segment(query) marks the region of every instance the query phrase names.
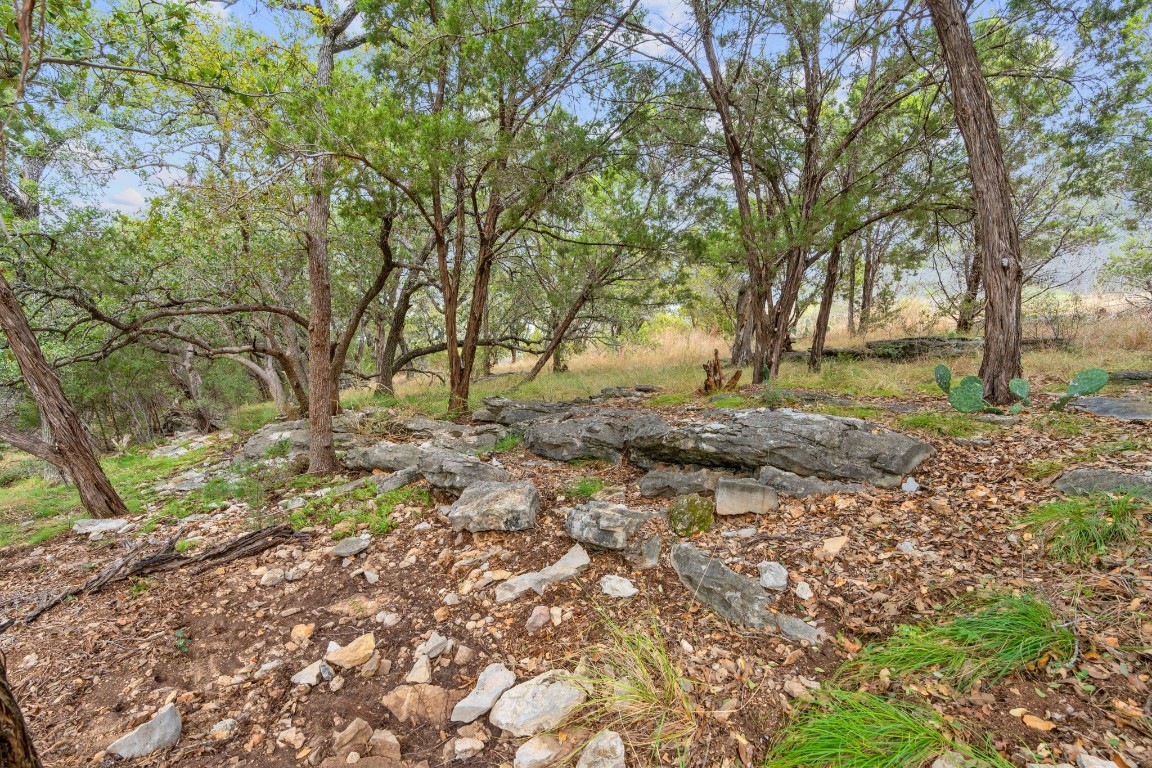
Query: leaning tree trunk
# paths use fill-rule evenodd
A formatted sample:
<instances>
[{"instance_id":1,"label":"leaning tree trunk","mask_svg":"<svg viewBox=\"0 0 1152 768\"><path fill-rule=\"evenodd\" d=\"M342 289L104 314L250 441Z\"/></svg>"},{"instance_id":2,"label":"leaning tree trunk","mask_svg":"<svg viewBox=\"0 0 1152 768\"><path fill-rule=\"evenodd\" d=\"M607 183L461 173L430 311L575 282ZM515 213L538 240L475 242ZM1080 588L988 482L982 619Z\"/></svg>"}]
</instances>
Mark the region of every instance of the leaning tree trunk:
<instances>
[{"instance_id":1,"label":"leaning tree trunk","mask_svg":"<svg viewBox=\"0 0 1152 768\"><path fill-rule=\"evenodd\" d=\"M105 474L83 428L80 418L65 395L56 373L43 356L18 299L4 276L0 273L0 328L6 336L23 378L51 432L53 443L44 447L55 459L39 456L59 466L65 466L70 480L75 484L82 504L92 517L111 518L128 515L128 511Z\"/></svg>"},{"instance_id":2,"label":"leaning tree trunk","mask_svg":"<svg viewBox=\"0 0 1152 768\"><path fill-rule=\"evenodd\" d=\"M977 218L977 244L985 290L985 330L984 353L980 373L985 385L985 396L991 403L1004 404L1013 400L1008 381L1021 375L1021 296L1022 274L1018 226L1012 211L1010 182L1004 162L997 121L964 9L959 0L926 0L941 47L950 80L954 113L967 150Z\"/></svg>"},{"instance_id":3,"label":"leaning tree trunk","mask_svg":"<svg viewBox=\"0 0 1152 768\"><path fill-rule=\"evenodd\" d=\"M977 305L981 283L981 274L982 262L981 255L978 253L973 255L966 271L965 278L966 282L965 289L958 308L956 328L958 333L966 334L971 332L974 326L977 313Z\"/></svg>"},{"instance_id":4,"label":"leaning tree trunk","mask_svg":"<svg viewBox=\"0 0 1152 768\"><path fill-rule=\"evenodd\" d=\"M824 285L808 361L808 369L812 372L820 372L826 339L832 303L834 298L836 285L839 279L842 247L841 241L837 241L833 246L829 255L826 270Z\"/></svg>"},{"instance_id":5,"label":"leaning tree trunk","mask_svg":"<svg viewBox=\"0 0 1152 768\"><path fill-rule=\"evenodd\" d=\"M27 730L24 719L8 683L3 656L0 654L0 766L7 768L43 768Z\"/></svg>"},{"instance_id":6,"label":"leaning tree trunk","mask_svg":"<svg viewBox=\"0 0 1152 768\"><path fill-rule=\"evenodd\" d=\"M752 362L753 352L755 319L753 315L753 292L748 285L743 285L738 292L735 313L735 333L730 355L733 367L744 367Z\"/></svg>"}]
</instances>

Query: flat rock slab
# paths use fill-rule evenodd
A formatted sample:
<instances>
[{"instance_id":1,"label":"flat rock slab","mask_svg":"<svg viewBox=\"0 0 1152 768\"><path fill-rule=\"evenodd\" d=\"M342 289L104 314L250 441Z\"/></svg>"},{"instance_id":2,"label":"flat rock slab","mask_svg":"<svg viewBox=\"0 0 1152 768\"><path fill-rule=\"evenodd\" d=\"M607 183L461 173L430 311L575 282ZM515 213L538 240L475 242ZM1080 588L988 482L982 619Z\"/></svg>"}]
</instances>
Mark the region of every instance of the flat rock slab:
<instances>
[{"instance_id":1,"label":"flat rock slab","mask_svg":"<svg viewBox=\"0 0 1152 768\"><path fill-rule=\"evenodd\" d=\"M1061 475L1053 484L1056 489L1069 494L1116 493L1132 493L1142 496L1152 496L1152 475L1107 469L1078 468L1070 470Z\"/></svg>"},{"instance_id":2,"label":"flat rock slab","mask_svg":"<svg viewBox=\"0 0 1152 768\"><path fill-rule=\"evenodd\" d=\"M546 587L556 582L573 577L584 571L590 564L590 559L585 549L578 544L572 547L562 558L555 563L538 571L529 572L517 575L499 584L495 591L496 603L510 602L531 589L542 595Z\"/></svg>"},{"instance_id":3,"label":"flat rock slab","mask_svg":"<svg viewBox=\"0 0 1152 768\"><path fill-rule=\"evenodd\" d=\"M266 458L270 450L287 440L289 453L306 453L310 446L310 432L308 419L268 424L256 432L245 442L242 452L243 459L258 460ZM360 416L354 412L348 412L333 418L333 442L338 447L347 446L353 440L350 432L356 424Z\"/></svg>"},{"instance_id":4,"label":"flat rock slab","mask_svg":"<svg viewBox=\"0 0 1152 768\"><path fill-rule=\"evenodd\" d=\"M471 485L480 482L500 482L510 480L511 476L505 470L481 460L478 456L426 445L404 444L384 440L370 447L349 450L342 460L348 469L367 471L378 469L393 472L414 469L433 486L459 493Z\"/></svg>"},{"instance_id":5,"label":"flat rock slab","mask_svg":"<svg viewBox=\"0 0 1152 768\"><path fill-rule=\"evenodd\" d=\"M769 466L803 476L814 476L821 479L866 482L885 488L894 487L934 451L932 446L917 438L884 429L863 420L783 410L758 409L720 412L714 421L667 428L663 433L638 436L631 444L631 458L638 464L689 464L754 471Z\"/></svg>"},{"instance_id":6,"label":"flat rock slab","mask_svg":"<svg viewBox=\"0 0 1152 768\"><path fill-rule=\"evenodd\" d=\"M771 612L773 598L766 593L757 580L732 571L718 559L711 558L691 544L681 543L672 547L672 562L674 570L695 599L710 607L723 617L738 624L756 629L776 629L788 638L816 643L820 640L820 631L798 618Z\"/></svg>"},{"instance_id":7,"label":"flat rock slab","mask_svg":"<svg viewBox=\"0 0 1152 768\"><path fill-rule=\"evenodd\" d=\"M654 414L633 410L606 408L592 408L565 413L559 416L543 417L532 420L521 427L526 447L535 454L558 461L600 460L618 463L632 440L641 435L660 433L667 428L664 422Z\"/></svg>"},{"instance_id":8,"label":"flat rock slab","mask_svg":"<svg viewBox=\"0 0 1152 768\"><path fill-rule=\"evenodd\" d=\"M671 469L654 469L639 480L639 491L642 496L652 498L673 498L693 494L713 494L720 479L733 476L729 473L705 469L690 471Z\"/></svg>"},{"instance_id":9,"label":"flat rock slab","mask_svg":"<svg viewBox=\"0 0 1152 768\"><path fill-rule=\"evenodd\" d=\"M1072 401L1071 406L1095 415L1114 418L1120 420L1142 422L1152 421L1152 402L1143 399L1108 397L1079 397Z\"/></svg>"},{"instance_id":10,"label":"flat rock slab","mask_svg":"<svg viewBox=\"0 0 1152 768\"><path fill-rule=\"evenodd\" d=\"M353 557L365 551L371 545L371 537L366 537L354 536L339 541L330 551L333 556L340 557Z\"/></svg>"},{"instance_id":11,"label":"flat rock slab","mask_svg":"<svg viewBox=\"0 0 1152 768\"><path fill-rule=\"evenodd\" d=\"M475 483L466 488L448 511L448 518L455 531L466 530L473 533L483 531L520 531L534 527L540 504L539 492L531 481L513 482L483 482Z\"/></svg>"},{"instance_id":12,"label":"flat rock slab","mask_svg":"<svg viewBox=\"0 0 1152 768\"><path fill-rule=\"evenodd\" d=\"M816 477L805 477L770 466L761 467L756 479L761 483L786 496L801 497L839 493L853 493L863 491L866 487L860 483L823 480Z\"/></svg>"},{"instance_id":13,"label":"flat rock slab","mask_svg":"<svg viewBox=\"0 0 1152 768\"><path fill-rule=\"evenodd\" d=\"M72 528L72 532L83 535L111 533L115 533L126 527L129 523L126 519L107 518L105 519L82 519L74 521Z\"/></svg>"},{"instance_id":14,"label":"flat rock slab","mask_svg":"<svg viewBox=\"0 0 1152 768\"><path fill-rule=\"evenodd\" d=\"M179 741L182 730L182 719L174 704L168 704L159 710L154 717L131 732L113 742L106 751L125 759L143 757L175 745Z\"/></svg>"}]
</instances>

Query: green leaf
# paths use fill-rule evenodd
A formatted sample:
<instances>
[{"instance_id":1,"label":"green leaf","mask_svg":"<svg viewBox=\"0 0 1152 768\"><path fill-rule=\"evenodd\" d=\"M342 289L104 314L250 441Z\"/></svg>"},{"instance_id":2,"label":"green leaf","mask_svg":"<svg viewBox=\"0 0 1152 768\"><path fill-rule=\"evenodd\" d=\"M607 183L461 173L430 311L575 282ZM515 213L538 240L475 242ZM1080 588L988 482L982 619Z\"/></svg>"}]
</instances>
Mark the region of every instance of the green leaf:
<instances>
[{"instance_id":1,"label":"green leaf","mask_svg":"<svg viewBox=\"0 0 1152 768\"><path fill-rule=\"evenodd\" d=\"M935 367L934 374L935 382L946 395L951 391L951 382L952 374L950 369L946 364L941 364Z\"/></svg>"}]
</instances>

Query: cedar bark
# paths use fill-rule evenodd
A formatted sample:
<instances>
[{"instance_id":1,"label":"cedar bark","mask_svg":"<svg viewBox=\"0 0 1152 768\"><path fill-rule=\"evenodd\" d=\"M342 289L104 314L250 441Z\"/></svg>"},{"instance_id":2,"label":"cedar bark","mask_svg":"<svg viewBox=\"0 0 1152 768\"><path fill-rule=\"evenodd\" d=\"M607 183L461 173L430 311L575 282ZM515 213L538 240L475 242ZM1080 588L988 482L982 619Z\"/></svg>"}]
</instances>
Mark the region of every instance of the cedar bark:
<instances>
[{"instance_id":1,"label":"cedar bark","mask_svg":"<svg viewBox=\"0 0 1152 768\"><path fill-rule=\"evenodd\" d=\"M985 398L995 404L1005 404L1013 400L1008 381L1021 375L1021 296L1022 274L1018 225L1012 212L1012 194L992 102L963 7L958 0L926 0L948 72L956 121L966 146L976 212L977 245L985 290L985 319L984 354L979 373L985 384Z\"/></svg>"},{"instance_id":2,"label":"cedar bark","mask_svg":"<svg viewBox=\"0 0 1152 768\"><path fill-rule=\"evenodd\" d=\"M24 719L7 681L4 657L0 654L0 766L7 768L42 768L42 764L37 754L26 727Z\"/></svg>"},{"instance_id":3,"label":"cedar bark","mask_svg":"<svg viewBox=\"0 0 1152 768\"><path fill-rule=\"evenodd\" d=\"M832 302L834 298L835 288L839 279L842 248L842 243L838 240L834 245L829 255L820 305L808 361L808 369L812 372L820 372L826 339Z\"/></svg>"},{"instance_id":4,"label":"cedar bark","mask_svg":"<svg viewBox=\"0 0 1152 768\"><path fill-rule=\"evenodd\" d=\"M128 511L105 474L83 428L80 418L65 395L58 377L43 355L16 296L6 278L0 273L0 328L6 336L23 378L52 434L53 444L46 444L49 455L36 454L54 465L66 467L69 478L76 486L82 504L92 517L109 518L128 516Z\"/></svg>"}]
</instances>

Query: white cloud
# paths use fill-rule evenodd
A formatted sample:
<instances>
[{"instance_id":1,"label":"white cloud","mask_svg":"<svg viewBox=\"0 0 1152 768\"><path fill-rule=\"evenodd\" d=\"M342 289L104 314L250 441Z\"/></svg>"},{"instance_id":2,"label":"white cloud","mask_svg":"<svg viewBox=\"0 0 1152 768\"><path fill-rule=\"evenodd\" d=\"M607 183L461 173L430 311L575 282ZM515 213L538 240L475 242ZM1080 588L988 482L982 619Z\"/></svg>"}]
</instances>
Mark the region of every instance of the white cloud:
<instances>
[{"instance_id":1,"label":"white cloud","mask_svg":"<svg viewBox=\"0 0 1152 768\"><path fill-rule=\"evenodd\" d=\"M100 206L106 209L128 214L135 213L147 204L147 200L137 187L128 187L109 194L106 199Z\"/></svg>"}]
</instances>

